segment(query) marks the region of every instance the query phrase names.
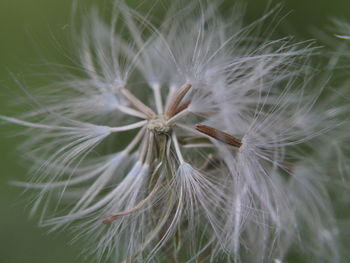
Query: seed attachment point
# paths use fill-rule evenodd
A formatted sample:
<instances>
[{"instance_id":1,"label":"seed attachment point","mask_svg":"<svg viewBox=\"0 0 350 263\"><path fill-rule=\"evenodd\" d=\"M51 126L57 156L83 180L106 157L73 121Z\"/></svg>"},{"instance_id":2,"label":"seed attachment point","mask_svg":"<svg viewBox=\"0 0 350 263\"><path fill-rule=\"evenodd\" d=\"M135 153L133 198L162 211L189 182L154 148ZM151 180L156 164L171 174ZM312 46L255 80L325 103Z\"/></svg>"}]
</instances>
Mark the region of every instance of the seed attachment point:
<instances>
[{"instance_id":1,"label":"seed attachment point","mask_svg":"<svg viewBox=\"0 0 350 263\"><path fill-rule=\"evenodd\" d=\"M167 122L167 118L163 115L159 115L155 117L157 118L150 119L147 124L147 128L151 131L160 134L168 134L170 131L171 127Z\"/></svg>"}]
</instances>

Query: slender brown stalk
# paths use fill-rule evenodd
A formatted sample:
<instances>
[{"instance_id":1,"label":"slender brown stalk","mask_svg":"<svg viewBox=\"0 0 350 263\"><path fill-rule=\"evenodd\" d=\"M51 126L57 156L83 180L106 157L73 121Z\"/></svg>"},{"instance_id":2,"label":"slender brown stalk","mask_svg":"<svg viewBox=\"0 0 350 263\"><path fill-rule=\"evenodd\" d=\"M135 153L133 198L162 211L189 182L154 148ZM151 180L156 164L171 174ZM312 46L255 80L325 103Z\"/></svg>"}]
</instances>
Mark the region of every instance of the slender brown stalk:
<instances>
[{"instance_id":1,"label":"slender brown stalk","mask_svg":"<svg viewBox=\"0 0 350 263\"><path fill-rule=\"evenodd\" d=\"M135 206L132 209L120 212L109 216L102 221L103 224L110 224L114 221L118 219L120 217L129 215L136 212L144 207L149 200L154 196L154 194L158 192L158 190L165 184L161 184L154 187L154 188L146 198L142 200Z\"/></svg>"}]
</instances>

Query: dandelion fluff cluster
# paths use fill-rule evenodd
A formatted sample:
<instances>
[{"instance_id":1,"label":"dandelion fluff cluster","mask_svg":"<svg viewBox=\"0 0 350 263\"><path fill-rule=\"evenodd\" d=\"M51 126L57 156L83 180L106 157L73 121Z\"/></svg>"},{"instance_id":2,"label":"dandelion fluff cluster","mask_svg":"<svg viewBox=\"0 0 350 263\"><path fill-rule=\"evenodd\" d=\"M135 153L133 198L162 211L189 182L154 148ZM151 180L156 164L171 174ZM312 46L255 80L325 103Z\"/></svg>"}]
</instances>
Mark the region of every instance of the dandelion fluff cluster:
<instances>
[{"instance_id":1,"label":"dandelion fluff cluster","mask_svg":"<svg viewBox=\"0 0 350 263\"><path fill-rule=\"evenodd\" d=\"M69 227L76 232L75 239L86 238L91 244L84 254L97 256L98 260L110 260L117 262L283 262L290 253L298 253L312 262L340 262L337 221L334 216L329 189L337 182L347 182L348 166L341 140L346 141L342 127L348 109L328 93L327 99L321 99L323 93L327 91L328 77L319 77L309 61L318 51L310 42L296 43L290 38L269 40L271 34L262 30L261 25L273 12L248 25L243 26L242 5L237 5L227 19L218 11L219 5L211 2L194 1L182 6L178 0L169 7L161 22L155 22L149 14L143 15L121 1L115 1L108 23L95 8L91 11L76 37L78 74L66 74L49 89L43 90L38 99L40 107L17 118L1 116L2 120L28 127L28 140L21 150L33 162L31 182L17 184L37 191L32 213L41 211L40 223L55 230Z\"/></svg>"}]
</instances>

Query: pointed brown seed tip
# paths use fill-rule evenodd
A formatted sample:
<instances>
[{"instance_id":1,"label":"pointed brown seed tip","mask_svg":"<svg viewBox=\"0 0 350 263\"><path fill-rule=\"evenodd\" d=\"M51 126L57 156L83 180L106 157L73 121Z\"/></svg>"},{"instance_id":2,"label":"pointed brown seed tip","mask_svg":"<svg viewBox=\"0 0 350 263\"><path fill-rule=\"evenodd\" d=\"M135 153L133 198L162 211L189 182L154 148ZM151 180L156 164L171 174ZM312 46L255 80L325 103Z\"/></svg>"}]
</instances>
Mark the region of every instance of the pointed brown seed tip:
<instances>
[{"instance_id":1,"label":"pointed brown seed tip","mask_svg":"<svg viewBox=\"0 0 350 263\"><path fill-rule=\"evenodd\" d=\"M105 218L102 222L104 224L110 224L117 220L120 217L129 215L138 210L134 210L136 211L132 211L122 212L117 214L111 215Z\"/></svg>"},{"instance_id":2,"label":"pointed brown seed tip","mask_svg":"<svg viewBox=\"0 0 350 263\"><path fill-rule=\"evenodd\" d=\"M205 125L198 124L195 126L196 130L213 138L217 140L235 147L239 147L238 148L242 146L242 142L234 137L224 132L209 126Z\"/></svg>"},{"instance_id":3,"label":"pointed brown seed tip","mask_svg":"<svg viewBox=\"0 0 350 263\"><path fill-rule=\"evenodd\" d=\"M112 216L111 216L107 218L102 221L103 224L110 224L116 219L112 218Z\"/></svg>"}]
</instances>

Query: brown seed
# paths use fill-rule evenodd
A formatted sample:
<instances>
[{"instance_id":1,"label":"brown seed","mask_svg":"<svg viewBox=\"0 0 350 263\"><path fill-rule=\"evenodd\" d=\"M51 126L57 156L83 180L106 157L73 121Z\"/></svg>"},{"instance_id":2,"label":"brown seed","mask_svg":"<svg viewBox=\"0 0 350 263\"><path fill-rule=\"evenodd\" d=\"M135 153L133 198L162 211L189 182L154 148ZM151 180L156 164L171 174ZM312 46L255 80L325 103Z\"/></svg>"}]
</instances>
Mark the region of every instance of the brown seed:
<instances>
[{"instance_id":1,"label":"brown seed","mask_svg":"<svg viewBox=\"0 0 350 263\"><path fill-rule=\"evenodd\" d=\"M176 93L171 101L171 102L166 112L166 116L169 118L173 117L175 114L182 100L191 88L193 86L190 84L184 84Z\"/></svg>"},{"instance_id":2,"label":"brown seed","mask_svg":"<svg viewBox=\"0 0 350 263\"><path fill-rule=\"evenodd\" d=\"M242 142L234 137L224 132L209 126L199 124L195 126L196 130L222 142L238 148L242 146Z\"/></svg>"}]
</instances>

